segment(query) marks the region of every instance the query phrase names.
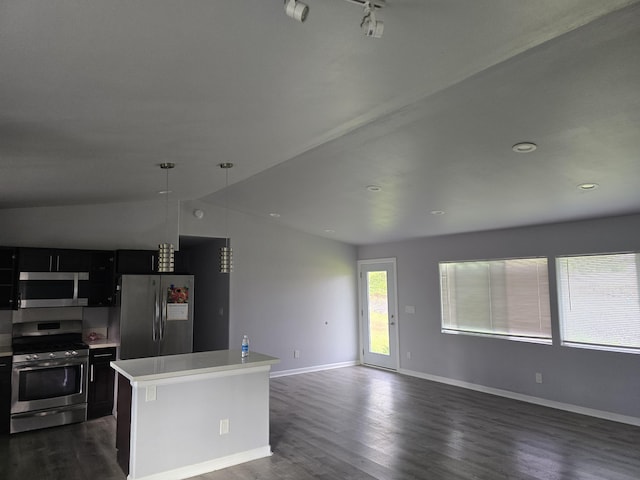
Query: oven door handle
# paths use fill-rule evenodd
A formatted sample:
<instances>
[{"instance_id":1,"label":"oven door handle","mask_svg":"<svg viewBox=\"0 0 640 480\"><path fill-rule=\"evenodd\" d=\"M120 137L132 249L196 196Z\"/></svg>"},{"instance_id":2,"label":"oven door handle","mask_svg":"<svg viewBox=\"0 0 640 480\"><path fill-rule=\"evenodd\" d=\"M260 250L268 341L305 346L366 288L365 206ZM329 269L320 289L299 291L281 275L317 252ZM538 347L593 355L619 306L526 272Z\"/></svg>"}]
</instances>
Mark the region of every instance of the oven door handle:
<instances>
[{"instance_id":1,"label":"oven door handle","mask_svg":"<svg viewBox=\"0 0 640 480\"><path fill-rule=\"evenodd\" d=\"M54 360L42 362L39 362L36 364L27 365L19 363L13 365L13 370L16 372L29 371L33 371L53 368L58 367L77 366L79 365L83 367L88 363L88 357L83 357L82 359L74 360Z\"/></svg>"}]
</instances>

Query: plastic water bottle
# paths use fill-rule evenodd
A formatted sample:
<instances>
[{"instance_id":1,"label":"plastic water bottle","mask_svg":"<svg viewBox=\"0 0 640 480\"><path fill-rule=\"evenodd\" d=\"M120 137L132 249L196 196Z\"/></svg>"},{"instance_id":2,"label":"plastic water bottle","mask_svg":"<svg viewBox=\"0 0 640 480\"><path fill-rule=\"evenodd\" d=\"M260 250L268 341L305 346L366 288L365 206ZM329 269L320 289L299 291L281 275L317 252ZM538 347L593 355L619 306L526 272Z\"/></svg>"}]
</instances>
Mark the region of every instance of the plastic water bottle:
<instances>
[{"instance_id":1,"label":"plastic water bottle","mask_svg":"<svg viewBox=\"0 0 640 480\"><path fill-rule=\"evenodd\" d=\"M241 355L243 358L248 356L249 354L249 340L247 335L244 335L242 341L241 351Z\"/></svg>"}]
</instances>

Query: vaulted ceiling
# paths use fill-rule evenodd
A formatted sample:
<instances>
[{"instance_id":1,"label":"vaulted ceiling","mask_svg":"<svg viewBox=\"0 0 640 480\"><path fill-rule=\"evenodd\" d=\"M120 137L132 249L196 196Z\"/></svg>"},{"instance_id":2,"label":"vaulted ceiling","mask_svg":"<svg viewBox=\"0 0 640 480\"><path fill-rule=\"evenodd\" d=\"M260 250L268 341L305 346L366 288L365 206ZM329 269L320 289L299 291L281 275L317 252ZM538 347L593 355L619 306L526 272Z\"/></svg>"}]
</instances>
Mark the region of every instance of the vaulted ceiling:
<instances>
[{"instance_id":1,"label":"vaulted ceiling","mask_svg":"<svg viewBox=\"0 0 640 480\"><path fill-rule=\"evenodd\" d=\"M137 201L157 198L165 179L160 162L176 162L170 181L175 199L203 199L301 230L355 244L367 244L407 238L640 212L637 182L640 177L640 2L633 0L388 0L378 13L385 26L383 38L365 38L360 27L362 7L344 0L305 0L311 10L303 24L284 16L283 0L0 0L0 208ZM516 154L511 147L522 140L536 143L536 152ZM233 162L227 189L220 162ZM576 188L583 183L599 184L589 191Z\"/></svg>"}]
</instances>

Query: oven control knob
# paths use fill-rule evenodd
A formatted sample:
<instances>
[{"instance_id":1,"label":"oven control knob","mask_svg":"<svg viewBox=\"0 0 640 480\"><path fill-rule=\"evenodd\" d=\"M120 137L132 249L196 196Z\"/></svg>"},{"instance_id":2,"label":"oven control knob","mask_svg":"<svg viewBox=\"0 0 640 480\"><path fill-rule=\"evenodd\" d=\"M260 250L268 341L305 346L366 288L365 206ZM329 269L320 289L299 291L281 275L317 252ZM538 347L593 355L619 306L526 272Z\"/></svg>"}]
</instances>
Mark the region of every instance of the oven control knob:
<instances>
[{"instance_id":1,"label":"oven control knob","mask_svg":"<svg viewBox=\"0 0 640 480\"><path fill-rule=\"evenodd\" d=\"M78 354L78 352L77 351L73 351L71 352L72 356L77 356Z\"/></svg>"},{"instance_id":2,"label":"oven control knob","mask_svg":"<svg viewBox=\"0 0 640 480\"><path fill-rule=\"evenodd\" d=\"M32 357L33 360L38 360L38 358L39 358L37 354L34 354Z\"/></svg>"},{"instance_id":3,"label":"oven control knob","mask_svg":"<svg viewBox=\"0 0 640 480\"><path fill-rule=\"evenodd\" d=\"M67 351L65 353L66 358L67 357L71 356L71 352Z\"/></svg>"},{"instance_id":4,"label":"oven control knob","mask_svg":"<svg viewBox=\"0 0 640 480\"><path fill-rule=\"evenodd\" d=\"M53 358L51 359L55 358L55 354L54 353L50 353L49 356L49 358Z\"/></svg>"},{"instance_id":5,"label":"oven control knob","mask_svg":"<svg viewBox=\"0 0 640 480\"><path fill-rule=\"evenodd\" d=\"M32 360L32 356L30 355L26 355L25 359L28 361Z\"/></svg>"}]
</instances>

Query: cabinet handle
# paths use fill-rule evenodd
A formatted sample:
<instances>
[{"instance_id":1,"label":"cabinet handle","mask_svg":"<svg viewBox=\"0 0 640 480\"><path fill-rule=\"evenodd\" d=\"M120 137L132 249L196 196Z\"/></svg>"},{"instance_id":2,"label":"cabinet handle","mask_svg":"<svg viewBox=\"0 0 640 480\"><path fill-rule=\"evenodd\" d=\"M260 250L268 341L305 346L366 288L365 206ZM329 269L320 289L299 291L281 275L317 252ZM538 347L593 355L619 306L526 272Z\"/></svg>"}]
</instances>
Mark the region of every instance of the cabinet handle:
<instances>
[{"instance_id":1,"label":"cabinet handle","mask_svg":"<svg viewBox=\"0 0 640 480\"><path fill-rule=\"evenodd\" d=\"M56 258L57 258L56 265L56 271L60 271L60 255L57 255Z\"/></svg>"},{"instance_id":2,"label":"cabinet handle","mask_svg":"<svg viewBox=\"0 0 640 480\"><path fill-rule=\"evenodd\" d=\"M103 354L97 354L93 356L93 358L106 357L110 357L113 355L110 353L107 353Z\"/></svg>"},{"instance_id":3,"label":"cabinet handle","mask_svg":"<svg viewBox=\"0 0 640 480\"><path fill-rule=\"evenodd\" d=\"M53 255L50 255L49 272L53 271Z\"/></svg>"},{"instance_id":4,"label":"cabinet handle","mask_svg":"<svg viewBox=\"0 0 640 480\"><path fill-rule=\"evenodd\" d=\"M93 383L94 381L94 365L91 365L90 368L90 382Z\"/></svg>"}]
</instances>

